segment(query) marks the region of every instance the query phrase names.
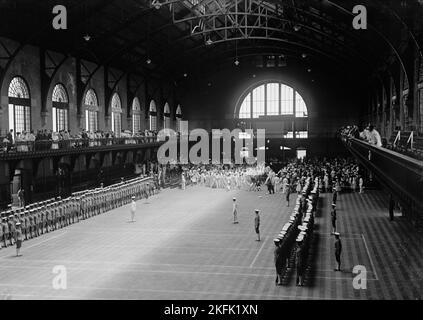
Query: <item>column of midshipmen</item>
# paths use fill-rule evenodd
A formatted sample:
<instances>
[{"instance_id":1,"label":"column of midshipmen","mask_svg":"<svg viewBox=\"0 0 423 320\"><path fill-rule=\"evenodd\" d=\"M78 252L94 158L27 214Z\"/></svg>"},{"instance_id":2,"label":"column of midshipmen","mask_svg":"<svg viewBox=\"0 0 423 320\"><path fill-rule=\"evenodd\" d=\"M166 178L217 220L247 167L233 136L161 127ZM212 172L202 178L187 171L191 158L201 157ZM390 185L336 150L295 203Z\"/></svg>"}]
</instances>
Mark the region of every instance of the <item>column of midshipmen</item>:
<instances>
[{"instance_id":1,"label":"column of midshipmen","mask_svg":"<svg viewBox=\"0 0 423 320\"><path fill-rule=\"evenodd\" d=\"M15 244L15 229L18 222L20 223L24 240L28 240L39 236L65 227L80 221L103 213L130 203L132 197L134 196L137 200L148 197L158 192L156 185L152 182L151 178L143 178L139 177L102 188L82 191L74 193L69 197L65 199L60 198L47 200L31 204L23 208L13 209L9 206L8 210L1 213L0 230L0 248Z\"/></svg>"},{"instance_id":2,"label":"column of midshipmen","mask_svg":"<svg viewBox=\"0 0 423 320\"><path fill-rule=\"evenodd\" d=\"M312 232L314 220L314 213L316 209L319 190L318 185L318 179L312 180L309 176L305 182L301 194L298 195L293 211L288 222L283 227L281 231L274 240L275 246L275 264L277 276L276 280L277 284L282 284L282 279L286 273L286 271L294 266L296 262L296 244L297 240L301 239L300 234L303 240L305 239L303 232L309 230ZM310 241L306 241L307 247ZM301 230L307 227L307 230Z\"/></svg>"}]
</instances>

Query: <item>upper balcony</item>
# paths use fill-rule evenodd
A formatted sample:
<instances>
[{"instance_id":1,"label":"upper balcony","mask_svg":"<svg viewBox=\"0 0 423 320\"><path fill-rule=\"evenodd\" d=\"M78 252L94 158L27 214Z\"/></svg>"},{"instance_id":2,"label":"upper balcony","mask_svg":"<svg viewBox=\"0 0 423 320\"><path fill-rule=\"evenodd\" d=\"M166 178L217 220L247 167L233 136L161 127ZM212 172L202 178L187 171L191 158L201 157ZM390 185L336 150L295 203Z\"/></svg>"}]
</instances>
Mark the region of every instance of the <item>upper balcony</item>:
<instances>
[{"instance_id":1,"label":"upper balcony","mask_svg":"<svg viewBox=\"0 0 423 320\"><path fill-rule=\"evenodd\" d=\"M88 139L72 139L55 141L51 140L29 141L20 141L13 144L5 142L1 142L0 161L11 160L18 160L32 158L41 158L51 156L59 156L76 154L81 153L120 150L136 149L160 146L161 142L160 143L154 135L150 137L110 138Z\"/></svg>"}]
</instances>

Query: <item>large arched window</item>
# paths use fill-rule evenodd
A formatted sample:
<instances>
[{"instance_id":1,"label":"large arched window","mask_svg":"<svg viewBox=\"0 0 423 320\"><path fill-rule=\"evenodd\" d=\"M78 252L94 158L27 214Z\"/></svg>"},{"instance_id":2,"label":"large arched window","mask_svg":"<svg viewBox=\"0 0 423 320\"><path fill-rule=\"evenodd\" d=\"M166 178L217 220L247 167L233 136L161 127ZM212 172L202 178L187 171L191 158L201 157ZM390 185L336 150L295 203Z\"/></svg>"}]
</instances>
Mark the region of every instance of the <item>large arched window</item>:
<instances>
[{"instance_id":1,"label":"large arched window","mask_svg":"<svg viewBox=\"0 0 423 320\"><path fill-rule=\"evenodd\" d=\"M168 103L166 102L164 106L163 118L164 122L163 120L164 129L169 129L170 127L170 107Z\"/></svg>"},{"instance_id":2,"label":"large arched window","mask_svg":"<svg viewBox=\"0 0 423 320\"><path fill-rule=\"evenodd\" d=\"M112 97L111 103L112 117L112 130L115 134L115 136L119 137L121 133L122 125L122 114L121 101L119 95L115 92Z\"/></svg>"},{"instance_id":3,"label":"large arched window","mask_svg":"<svg viewBox=\"0 0 423 320\"><path fill-rule=\"evenodd\" d=\"M68 118L69 102L67 93L65 87L60 83L55 85L52 95L52 110L53 130L57 132L64 130L68 131Z\"/></svg>"},{"instance_id":4,"label":"large arched window","mask_svg":"<svg viewBox=\"0 0 423 320\"><path fill-rule=\"evenodd\" d=\"M308 117L308 113L306 105L301 95L294 89L282 83L274 82L270 82L257 86L245 95L239 109L238 117L242 119L257 118L261 116L273 116L284 115L288 116L291 115L300 118Z\"/></svg>"},{"instance_id":5,"label":"large arched window","mask_svg":"<svg viewBox=\"0 0 423 320\"><path fill-rule=\"evenodd\" d=\"M182 116L182 112L181 107L182 106L178 105L176 111L176 131L179 132L180 132L181 128L180 123L181 125Z\"/></svg>"},{"instance_id":6,"label":"large arched window","mask_svg":"<svg viewBox=\"0 0 423 320\"><path fill-rule=\"evenodd\" d=\"M157 111L155 103L153 99L150 103L149 114L149 129L152 131L156 131L157 129Z\"/></svg>"},{"instance_id":7,"label":"large arched window","mask_svg":"<svg viewBox=\"0 0 423 320\"><path fill-rule=\"evenodd\" d=\"M13 129L15 133L20 133L23 131L31 131L31 103L29 89L24 79L18 76L12 79L9 85L8 91L9 113L9 129Z\"/></svg>"},{"instance_id":8,"label":"large arched window","mask_svg":"<svg viewBox=\"0 0 423 320\"><path fill-rule=\"evenodd\" d=\"M141 108L139 100L136 96L133 100L132 105L132 125L133 133L135 133L140 132L141 128Z\"/></svg>"},{"instance_id":9,"label":"large arched window","mask_svg":"<svg viewBox=\"0 0 423 320\"><path fill-rule=\"evenodd\" d=\"M97 96L94 90L93 89L89 89L86 94L84 99L86 120L86 130L90 132L94 132L98 130L98 117L99 109Z\"/></svg>"}]
</instances>

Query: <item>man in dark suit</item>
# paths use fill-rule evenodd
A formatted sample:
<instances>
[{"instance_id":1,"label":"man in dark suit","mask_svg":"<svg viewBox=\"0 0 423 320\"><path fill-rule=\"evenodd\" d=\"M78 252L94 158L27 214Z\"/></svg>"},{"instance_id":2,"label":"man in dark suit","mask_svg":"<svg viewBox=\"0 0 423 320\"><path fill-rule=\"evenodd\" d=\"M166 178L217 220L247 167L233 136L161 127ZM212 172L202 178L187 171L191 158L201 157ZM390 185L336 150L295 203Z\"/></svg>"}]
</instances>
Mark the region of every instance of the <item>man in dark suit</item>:
<instances>
[{"instance_id":1,"label":"man in dark suit","mask_svg":"<svg viewBox=\"0 0 423 320\"><path fill-rule=\"evenodd\" d=\"M337 232L333 235L335 235L335 256L337 264L335 271L341 271L340 265L341 267L341 262L342 244L340 238L340 233Z\"/></svg>"}]
</instances>

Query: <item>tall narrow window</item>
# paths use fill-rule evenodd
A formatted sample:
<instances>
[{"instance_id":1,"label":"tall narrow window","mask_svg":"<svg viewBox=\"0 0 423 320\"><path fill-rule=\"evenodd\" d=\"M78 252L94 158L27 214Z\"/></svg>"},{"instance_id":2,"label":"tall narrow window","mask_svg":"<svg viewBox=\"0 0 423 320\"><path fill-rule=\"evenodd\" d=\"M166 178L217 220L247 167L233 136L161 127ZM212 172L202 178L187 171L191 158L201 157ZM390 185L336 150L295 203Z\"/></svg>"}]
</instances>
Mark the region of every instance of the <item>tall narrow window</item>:
<instances>
[{"instance_id":1,"label":"tall narrow window","mask_svg":"<svg viewBox=\"0 0 423 320\"><path fill-rule=\"evenodd\" d=\"M294 104L293 106L294 98L294 91L292 88L282 84L281 89L281 114L284 115L290 115L294 113Z\"/></svg>"},{"instance_id":2,"label":"tall narrow window","mask_svg":"<svg viewBox=\"0 0 423 320\"><path fill-rule=\"evenodd\" d=\"M265 115L265 86L263 85L253 90L252 94L253 104L253 118L257 118L261 116Z\"/></svg>"},{"instance_id":3,"label":"tall narrow window","mask_svg":"<svg viewBox=\"0 0 423 320\"><path fill-rule=\"evenodd\" d=\"M133 100L132 107L132 129L133 133L137 133L141 131L141 108L139 100L136 96Z\"/></svg>"},{"instance_id":4,"label":"tall narrow window","mask_svg":"<svg viewBox=\"0 0 423 320\"><path fill-rule=\"evenodd\" d=\"M181 131L181 127L182 113L181 107L182 106L178 105L176 111L176 131L179 132Z\"/></svg>"},{"instance_id":5,"label":"tall narrow window","mask_svg":"<svg viewBox=\"0 0 423 320\"><path fill-rule=\"evenodd\" d=\"M68 115L69 105L68 96L65 87L60 83L55 85L52 96L52 109L53 131L59 132L63 130L68 131Z\"/></svg>"},{"instance_id":6,"label":"tall narrow window","mask_svg":"<svg viewBox=\"0 0 423 320\"><path fill-rule=\"evenodd\" d=\"M164 119L163 126L164 124L164 129L169 129L170 127L170 107L168 103L166 102L164 106L163 121Z\"/></svg>"},{"instance_id":7,"label":"tall narrow window","mask_svg":"<svg viewBox=\"0 0 423 320\"><path fill-rule=\"evenodd\" d=\"M279 103L280 99L279 92L279 84L277 83L269 83L267 86L267 115L271 116L278 115L279 115Z\"/></svg>"},{"instance_id":8,"label":"tall narrow window","mask_svg":"<svg viewBox=\"0 0 423 320\"><path fill-rule=\"evenodd\" d=\"M150 103L149 114L149 129L152 131L156 131L157 129L157 111L155 103L153 99Z\"/></svg>"},{"instance_id":9,"label":"tall narrow window","mask_svg":"<svg viewBox=\"0 0 423 320\"><path fill-rule=\"evenodd\" d=\"M121 101L119 95L115 92L112 97L111 103L112 117L112 130L115 134L116 137L120 137L122 128L122 112Z\"/></svg>"},{"instance_id":10,"label":"tall narrow window","mask_svg":"<svg viewBox=\"0 0 423 320\"><path fill-rule=\"evenodd\" d=\"M24 79L20 77L16 77L11 80L8 90L9 114L9 129L13 129L15 134L31 130L31 103L29 90L27 85Z\"/></svg>"},{"instance_id":11,"label":"tall narrow window","mask_svg":"<svg viewBox=\"0 0 423 320\"><path fill-rule=\"evenodd\" d=\"M99 109L97 96L94 90L93 89L89 89L86 94L84 99L85 109L86 130L90 132L94 132L98 130L99 126L98 125L98 117Z\"/></svg>"}]
</instances>

